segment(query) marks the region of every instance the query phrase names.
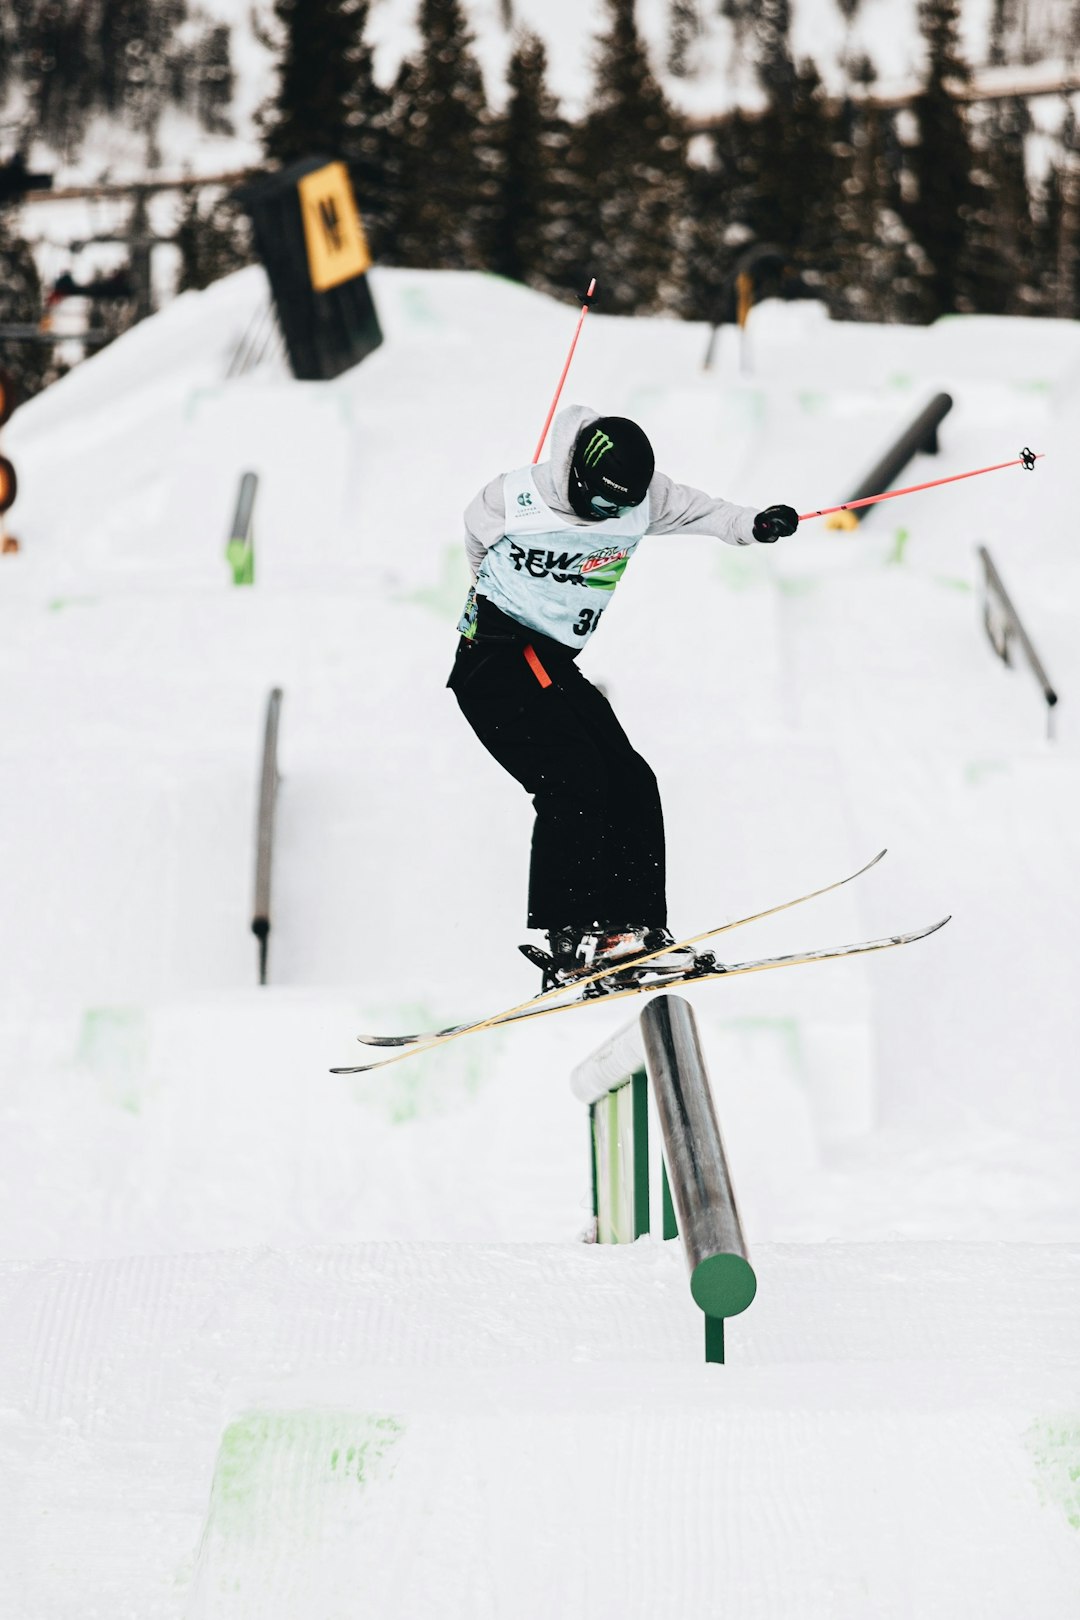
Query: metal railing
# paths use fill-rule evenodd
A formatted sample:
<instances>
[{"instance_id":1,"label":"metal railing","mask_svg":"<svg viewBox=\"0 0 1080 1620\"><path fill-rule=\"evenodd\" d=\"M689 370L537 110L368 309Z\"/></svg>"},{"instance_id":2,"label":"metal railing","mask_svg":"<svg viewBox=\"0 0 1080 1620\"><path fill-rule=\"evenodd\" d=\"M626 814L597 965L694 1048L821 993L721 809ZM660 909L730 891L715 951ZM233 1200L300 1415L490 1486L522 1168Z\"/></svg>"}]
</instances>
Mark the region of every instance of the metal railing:
<instances>
[{"instance_id":1,"label":"metal railing","mask_svg":"<svg viewBox=\"0 0 1080 1620\"><path fill-rule=\"evenodd\" d=\"M269 695L266 714L257 822L254 912L251 928L259 942L259 983L264 986L267 981L268 940L271 929L271 872L274 824L277 792L280 781L277 760L278 729L283 695L281 688L274 688Z\"/></svg>"},{"instance_id":2,"label":"metal railing","mask_svg":"<svg viewBox=\"0 0 1080 1620\"><path fill-rule=\"evenodd\" d=\"M232 569L234 584L254 584L254 554L253 513L258 484L258 474L248 471L242 475L226 550L226 557Z\"/></svg>"},{"instance_id":3,"label":"metal railing","mask_svg":"<svg viewBox=\"0 0 1080 1620\"><path fill-rule=\"evenodd\" d=\"M705 1315L706 1361L724 1361L724 1321L748 1308L756 1293L756 1278L749 1261L692 1008L681 996L656 994L635 1021L606 1042L572 1072L571 1085L575 1095L589 1107L592 1160L593 1207L598 1242L630 1242L650 1231L650 1194L647 1085L651 1084L663 1147L660 1193L664 1239L681 1235L694 1300Z\"/></svg>"},{"instance_id":4,"label":"metal railing","mask_svg":"<svg viewBox=\"0 0 1080 1620\"><path fill-rule=\"evenodd\" d=\"M1042 690L1047 707L1047 737L1053 740L1055 711L1059 700L1058 694L1052 684L985 545L981 545L976 549L983 565L983 623L993 650L1008 667L1012 667L1011 644L1014 639L1019 644L1032 671Z\"/></svg>"},{"instance_id":5,"label":"metal railing","mask_svg":"<svg viewBox=\"0 0 1080 1620\"><path fill-rule=\"evenodd\" d=\"M939 448L938 429L942 421L952 408L953 400L947 393L939 393L922 409L846 499L848 503L865 499L888 489L916 453L936 454ZM867 506L838 514L827 522L828 527L853 528L873 507Z\"/></svg>"}]
</instances>

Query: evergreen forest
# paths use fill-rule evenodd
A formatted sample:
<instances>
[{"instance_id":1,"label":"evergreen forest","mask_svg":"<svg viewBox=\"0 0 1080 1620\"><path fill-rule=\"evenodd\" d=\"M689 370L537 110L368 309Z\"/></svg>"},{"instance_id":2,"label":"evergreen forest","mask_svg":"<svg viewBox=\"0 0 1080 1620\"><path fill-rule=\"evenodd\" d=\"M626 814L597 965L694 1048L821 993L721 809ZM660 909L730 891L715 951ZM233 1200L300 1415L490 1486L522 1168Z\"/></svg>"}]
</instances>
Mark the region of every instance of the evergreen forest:
<instances>
[{"instance_id":1,"label":"evergreen forest","mask_svg":"<svg viewBox=\"0 0 1080 1620\"><path fill-rule=\"evenodd\" d=\"M545 44L515 25L513 0L502 0L501 15L513 41L503 96L488 97L463 0L416 0L419 45L387 80L375 74L370 0L275 0L262 28L275 60L274 86L258 117L266 168L323 153L346 161L377 264L489 270L558 296L578 296L595 273L609 314L658 313L711 322L735 318L736 272L752 264L758 294L815 297L842 319L918 323L967 312L1075 317L1080 313L1080 137L1070 95L1062 94L1053 136L1035 135L1031 107L1021 94L969 101L961 92L973 72L961 49L960 0L916 0L925 66L913 100L893 108L873 100L878 65L851 52L844 61L847 93L827 95L816 63L793 50L791 0L668 0L668 50L659 64L649 56L632 0L603 0L602 27L589 43L593 90L584 112L571 118L551 90ZM184 105L207 130L228 130L233 83L228 26L202 17L183 0L24 0L0 5L0 98L22 108L20 131L63 155L78 151L94 114L105 113L144 133L148 167L158 162L157 129L162 107ZM690 124L668 92L693 69L695 42L708 10L729 19L758 87L757 106ZM192 188L177 228L182 286L203 286L251 254L239 209L226 197L202 197ZM38 318L41 292L20 234L17 200L0 198L1 320ZM992 0L989 63L1014 63L1018 0ZM1060 0L1057 47L1068 59L1080 38L1080 2ZM818 0L836 6L850 26L861 0Z\"/></svg>"}]
</instances>

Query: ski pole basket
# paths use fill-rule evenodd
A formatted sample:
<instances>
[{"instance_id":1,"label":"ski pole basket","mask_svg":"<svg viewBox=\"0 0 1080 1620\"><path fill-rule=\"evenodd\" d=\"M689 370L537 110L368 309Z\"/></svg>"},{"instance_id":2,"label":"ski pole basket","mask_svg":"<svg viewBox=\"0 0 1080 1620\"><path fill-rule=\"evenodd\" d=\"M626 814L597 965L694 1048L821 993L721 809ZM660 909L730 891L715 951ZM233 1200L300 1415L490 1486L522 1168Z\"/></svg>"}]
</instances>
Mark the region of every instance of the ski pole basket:
<instances>
[{"instance_id":1,"label":"ski pole basket","mask_svg":"<svg viewBox=\"0 0 1080 1620\"><path fill-rule=\"evenodd\" d=\"M599 1048L572 1072L571 1089L589 1109L594 1213L597 1242L634 1242L658 1219L665 1240L680 1235L690 1276L691 1294L705 1316L706 1362L724 1362L724 1320L747 1309L758 1286L749 1260L691 1004L677 995L655 994L638 1018ZM650 1087L662 1145L658 1176L650 1174L649 1131Z\"/></svg>"}]
</instances>

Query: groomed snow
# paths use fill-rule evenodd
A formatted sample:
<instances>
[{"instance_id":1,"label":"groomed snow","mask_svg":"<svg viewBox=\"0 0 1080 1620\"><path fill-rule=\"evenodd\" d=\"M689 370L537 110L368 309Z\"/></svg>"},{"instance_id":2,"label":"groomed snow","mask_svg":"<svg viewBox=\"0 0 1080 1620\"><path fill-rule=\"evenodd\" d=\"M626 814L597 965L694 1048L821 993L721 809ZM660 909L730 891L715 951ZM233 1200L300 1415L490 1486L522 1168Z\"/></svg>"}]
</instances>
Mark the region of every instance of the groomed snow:
<instances>
[{"instance_id":1,"label":"groomed snow","mask_svg":"<svg viewBox=\"0 0 1080 1620\"><path fill-rule=\"evenodd\" d=\"M905 482L1005 460L1030 443L1046 460L880 507L851 535L807 523L792 540L743 553L701 539L646 542L585 661L660 776L669 822L672 924L688 931L761 909L890 852L858 885L725 941L730 958L872 937L954 914L945 931L903 952L703 987L693 994L760 1291L728 1331L728 1364L708 1368L677 1245L585 1248L589 1154L569 1071L627 1016L625 1002L478 1039L368 1078L333 1079L330 1064L361 1060L355 1033L455 1019L529 994L532 973L519 957L530 812L524 796L477 747L444 687L465 583L459 512L482 480L530 456L576 312L492 277L397 271L372 276L387 343L335 384L296 384L276 364L229 382L229 359L266 293L259 270L176 301L15 415L2 439L19 472L18 555L0 558L0 961L0 1445L11 1558L0 1562L0 1613L60 1617L459 1615L882 1617L1066 1615L1080 1578L1078 961L1080 773L1072 698L1080 683L1071 456L1080 408L1080 331L1071 323L954 319L926 331L833 325L814 307L764 305L752 316L746 372L730 332L706 375L704 328L590 314L567 396L640 418L670 473L740 500L814 507L840 500L933 391L954 395L938 458L917 457ZM285 690L269 986L258 988L250 915L256 777L266 696ZM1030 672L994 660L981 625L975 544L988 543L1062 695L1054 741ZM258 470L255 589L233 588L223 551L238 479Z\"/></svg>"}]
</instances>

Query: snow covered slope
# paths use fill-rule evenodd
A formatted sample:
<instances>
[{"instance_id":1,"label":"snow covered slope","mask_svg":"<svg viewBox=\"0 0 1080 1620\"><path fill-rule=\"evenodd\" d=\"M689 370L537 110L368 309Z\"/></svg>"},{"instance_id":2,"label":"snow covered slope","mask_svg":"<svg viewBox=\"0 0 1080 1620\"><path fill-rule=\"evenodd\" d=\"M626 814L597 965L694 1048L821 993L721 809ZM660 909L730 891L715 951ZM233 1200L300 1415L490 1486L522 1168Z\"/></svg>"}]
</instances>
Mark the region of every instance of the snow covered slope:
<instances>
[{"instance_id":1,"label":"snow covered slope","mask_svg":"<svg viewBox=\"0 0 1080 1620\"><path fill-rule=\"evenodd\" d=\"M375 1245L0 1268L0 1292L18 1318L0 1364L18 1410L4 1427L24 1461L23 1488L2 1496L15 1554L9 1613L224 1617L462 1616L678 1617L699 1612L848 1618L1069 1613L1077 1585L1074 1364L1078 1252L1046 1245L765 1245L757 1255L762 1301L730 1327L728 1365L702 1365L700 1320L674 1247Z\"/></svg>"},{"instance_id":2,"label":"snow covered slope","mask_svg":"<svg viewBox=\"0 0 1080 1620\"><path fill-rule=\"evenodd\" d=\"M579 1248L589 1185L584 1120L565 1083L572 1067L627 1016L624 1003L477 1040L367 1079L332 1080L359 1030L449 1020L527 995L532 973L519 957L530 815L526 799L478 748L444 686L464 586L460 509L493 471L528 459L574 324L574 310L490 277L398 271L372 277L387 343L334 384L298 384L274 366L228 381L229 359L266 291L253 270L171 305L16 414L3 440L20 473L19 556L0 559L0 951L6 992L0 1017L0 1438L23 1558L0 1576L0 1610L29 1615L248 1616L336 1615L359 1582L379 1615L690 1613L730 1569L739 1612L763 1616L1065 1613L1080 1570L1075 1487L1079 1100L1076 1085L1080 648L1070 458L1080 406L1080 335L1072 324L956 319L926 331L833 326L813 307L762 305L751 318L749 373L730 343L706 375L701 327L590 316L567 396L640 418L672 474L741 500L813 507L843 499L903 423L940 387L956 398L937 459L917 458L911 481L1043 449L1045 461L881 507L852 535L809 524L778 547L735 551L701 539L643 545L585 662L660 775L670 828L672 923L689 930L741 915L843 874L888 843L889 858L850 890L727 939L731 957L865 937L955 914L930 942L879 958L703 987L693 994L761 1290L730 1333L730 1365L707 1369L678 1251L645 1240L631 1252ZM271 685L285 689L269 987L259 990L249 920L256 780L264 704ZM1053 743L1030 675L995 662L980 624L976 543L988 543L1063 696ZM257 470L255 589L233 588L223 549L238 481Z\"/></svg>"}]
</instances>

